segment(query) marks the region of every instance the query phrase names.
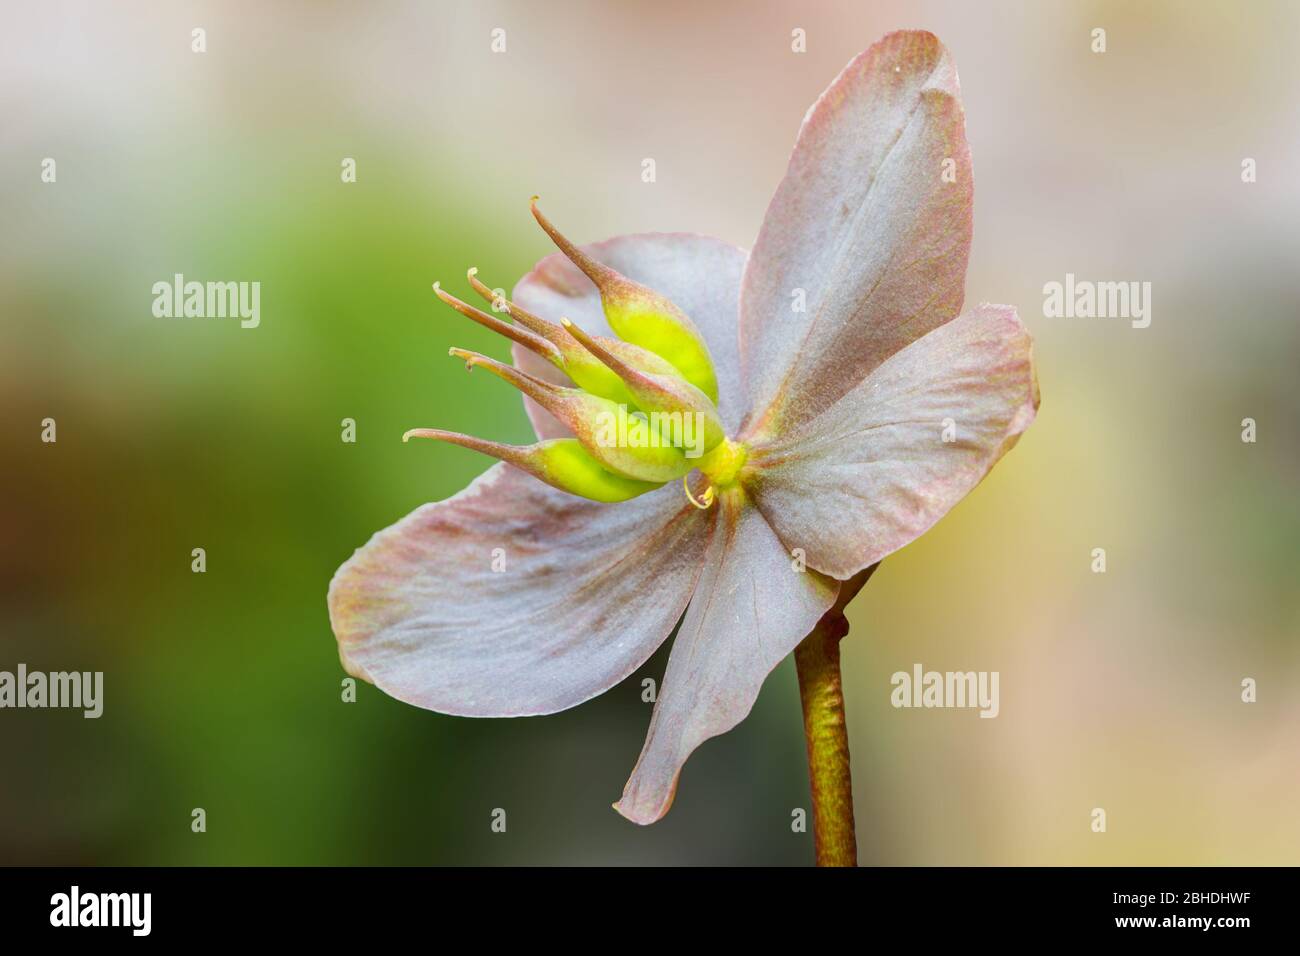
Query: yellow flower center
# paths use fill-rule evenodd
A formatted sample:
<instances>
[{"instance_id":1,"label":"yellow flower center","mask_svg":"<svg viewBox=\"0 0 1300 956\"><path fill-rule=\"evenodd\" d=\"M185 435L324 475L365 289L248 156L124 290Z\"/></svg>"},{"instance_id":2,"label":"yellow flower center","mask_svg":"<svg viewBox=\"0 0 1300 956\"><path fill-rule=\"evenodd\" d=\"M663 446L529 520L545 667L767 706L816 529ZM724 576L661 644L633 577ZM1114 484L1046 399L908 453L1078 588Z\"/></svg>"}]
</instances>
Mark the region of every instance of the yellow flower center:
<instances>
[{"instance_id":1,"label":"yellow flower center","mask_svg":"<svg viewBox=\"0 0 1300 956\"><path fill-rule=\"evenodd\" d=\"M715 488L721 489L733 484L747 457L747 449L745 445L725 439L698 460L697 467L710 481Z\"/></svg>"}]
</instances>

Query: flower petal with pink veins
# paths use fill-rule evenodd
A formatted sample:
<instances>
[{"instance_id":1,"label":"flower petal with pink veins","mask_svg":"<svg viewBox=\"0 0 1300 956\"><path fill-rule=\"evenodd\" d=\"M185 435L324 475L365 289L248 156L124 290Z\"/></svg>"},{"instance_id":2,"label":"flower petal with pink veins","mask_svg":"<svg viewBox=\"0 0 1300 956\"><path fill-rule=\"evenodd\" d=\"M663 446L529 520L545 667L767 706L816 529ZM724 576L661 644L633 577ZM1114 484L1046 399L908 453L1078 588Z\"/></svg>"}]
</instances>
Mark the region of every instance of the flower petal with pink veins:
<instances>
[{"instance_id":1,"label":"flower petal with pink veins","mask_svg":"<svg viewBox=\"0 0 1300 956\"><path fill-rule=\"evenodd\" d=\"M572 497L504 464L496 464L452 499L425 505L375 536L338 570L329 588L329 612L345 669L406 703L443 713L467 716L517 716L554 713L577 705L620 682L644 662L669 635L686 607L698 579L716 516L691 507L676 484L614 506Z\"/></svg>"},{"instance_id":2,"label":"flower petal with pink veins","mask_svg":"<svg viewBox=\"0 0 1300 956\"><path fill-rule=\"evenodd\" d=\"M585 252L599 262L671 299L697 325L709 348L719 383L718 409L727 428L735 430L746 411L740 381L736 331L739 291L746 255L743 250L708 236L681 233L661 234L652 233L621 236L582 247ZM514 288L513 302L553 323L566 316L590 334L614 337L603 311L597 287L561 253L544 257ZM537 355L517 346L511 350L516 367L558 384L569 384L563 373ZM558 421L525 396L525 406L539 438L563 437L570 433Z\"/></svg>"},{"instance_id":3,"label":"flower petal with pink veins","mask_svg":"<svg viewBox=\"0 0 1300 956\"><path fill-rule=\"evenodd\" d=\"M980 481L1034 419L1039 402L1029 333L1010 306L981 305L896 352L854 389L813 420L769 443L753 447L741 479L787 547L804 549L808 566L843 580L907 544L931 527Z\"/></svg>"},{"instance_id":4,"label":"flower petal with pink veins","mask_svg":"<svg viewBox=\"0 0 1300 956\"><path fill-rule=\"evenodd\" d=\"M784 177L767 211L744 276L740 309L740 355L751 413L745 434L761 438L811 419L837 401L886 358L960 313L972 230L972 172L955 67L945 48L929 32L891 33L851 62L807 113Z\"/></svg>"},{"instance_id":5,"label":"flower petal with pink veins","mask_svg":"<svg viewBox=\"0 0 1300 956\"><path fill-rule=\"evenodd\" d=\"M671 806L682 766L699 744L732 728L748 715L768 674L785 659L835 601L840 584L811 570L796 571L794 560L757 510L743 500L743 492L734 488L721 492L713 509L719 515L697 591L674 642L643 750L615 810L634 822L647 825L661 818Z\"/></svg>"}]
</instances>

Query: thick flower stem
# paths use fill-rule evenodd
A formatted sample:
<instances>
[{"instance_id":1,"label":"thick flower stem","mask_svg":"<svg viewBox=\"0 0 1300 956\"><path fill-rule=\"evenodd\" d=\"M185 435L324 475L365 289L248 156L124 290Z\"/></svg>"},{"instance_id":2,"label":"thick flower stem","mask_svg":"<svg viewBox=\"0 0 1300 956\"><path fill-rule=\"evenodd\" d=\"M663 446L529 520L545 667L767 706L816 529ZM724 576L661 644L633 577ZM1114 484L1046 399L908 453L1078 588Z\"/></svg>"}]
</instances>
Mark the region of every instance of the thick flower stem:
<instances>
[{"instance_id":1,"label":"thick flower stem","mask_svg":"<svg viewBox=\"0 0 1300 956\"><path fill-rule=\"evenodd\" d=\"M813 805L813 825L817 866L856 866L856 849L849 755L840 670L839 633L820 624L798 647L795 653L803 711Z\"/></svg>"},{"instance_id":2,"label":"thick flower stem","mask_svg":"<svg viewBox=\"0 0 1300 956\"><path fill-rule=\"evenodd\" d=\"M838 601L820 620L813 630L796 648L795 655L803 714L813 806L813 821L817 866L856 866L857 858L849 752L840 666L840 641L849 631L844 609L879 565L873 565L842 585Z\"/></svg>"}]
</instances>

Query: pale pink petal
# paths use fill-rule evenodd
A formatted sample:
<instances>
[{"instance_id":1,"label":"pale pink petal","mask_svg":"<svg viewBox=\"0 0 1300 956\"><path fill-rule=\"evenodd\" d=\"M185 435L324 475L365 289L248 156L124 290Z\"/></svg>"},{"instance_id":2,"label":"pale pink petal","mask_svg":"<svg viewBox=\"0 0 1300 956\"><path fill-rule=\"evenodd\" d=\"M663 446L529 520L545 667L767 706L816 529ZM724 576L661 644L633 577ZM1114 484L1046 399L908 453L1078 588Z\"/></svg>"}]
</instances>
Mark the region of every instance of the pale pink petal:
<instances>
[{"instance_id":1,"label":"pale pink petal","mask_svg":"<svg viewBox=\"0 0 1300 956\"><path fill-rule=\"evenodd\" d=\"M422 507L374 537L338 570L329 588L329 610L344 667L397 699L443 713L471 716L515 716L550 713L572 707L608 689L638 668L671 632L687 604L699 576L714 516L691 507L676 484L620 504L602 504L566 495L507 465L497 464L454 498Z\"/></svg>"},{"instance_id":2,"label":"pale pink petal","mask_svg":"<svg viewBox=\"0 0 1300 956\"><path fill-rule=\"evenodd\" d=\"M629 234L582 247L591 257L669 298L695 322L709 347L719 382L719 411L728 429L736 429L744 414L737 348L737 312L740 283L745 263L745 252L725 242L698 234ZM589 333L613 336L602 310L598 290L584 274L558 252L541 260L516 286L512 297L517 304L552 322L566 316ZM517 346L512 349L516 366L562 384L566 377L543 359ZM542 409L529 406L528 412L540 438L567 435L567 430ZM535 405L525 398L525 406Z\"/></svg>"},{"instance_id":3,"label":"pale pink petal","mask_svg":"<svg viewBox=\"0 0 1300 956\"><path fill-rule=\"evenodd\" d=\"M890 357L860 384L815 419L769 443L753 446L743 481L787 547L804 549L808 566L844 580L913 540L933 525L983 478L1034 419L1039 400L1029 333L1010 306L983 305L933 331Z\"/></svg>"},{"instance_id":4,"label":"pale pink petal","mask_svg":"<svg viewBox=\"0 0 1300 956\"><path fill-rule=\"evenodd\" d=\"M700 584L675 639L642 754L615 809L634 822L648 825L663 816L671 806L682 765L699 744L734 727L749 713L766 677L794 648L835 601L840 584L811 570L796 571L796 563L758 512L734 489L721 493L715 507L719 513Z\"/></svg>"},{"instance_id":5,"label":"pale pink petal","mask_svg":"<svg viewBox=\"0 0 1300 956\"><path fill-rule=\"evenodd\" d=\"M811 108L803 124L786 173L767 212L745 273L741 295L740 356L751 411L747 433L773 435L826 409L893 353L960 312L971 234L972 173L955 68L945 48L929 32L892 33L853 60Z\"/></svg>"}]
</instances>

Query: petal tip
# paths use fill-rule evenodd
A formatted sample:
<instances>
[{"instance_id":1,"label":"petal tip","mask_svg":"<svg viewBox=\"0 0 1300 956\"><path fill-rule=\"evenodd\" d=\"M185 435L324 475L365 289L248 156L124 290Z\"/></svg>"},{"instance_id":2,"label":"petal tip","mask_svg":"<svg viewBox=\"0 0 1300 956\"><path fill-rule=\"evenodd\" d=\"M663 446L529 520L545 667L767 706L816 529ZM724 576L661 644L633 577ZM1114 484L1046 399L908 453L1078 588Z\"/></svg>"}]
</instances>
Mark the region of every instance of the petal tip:
<instances>
[{"instance_id":1,"label":"petal tip","mask_svg":"<svg viewBox=\"0 0 1300 956\"><path fill-rule=\"evenodd\" d=\"M630 822L643 827L656 823L666 815L675 800L676 778L668 795L664 802L656 808L650 808L629 797L626 791L619 801L610 805L619 815Z\"/></svg>"},{"instance_id":2,"label":"petal tip","mask_svg":"<svg viewBox=\"0 0 1300 956\"><path fill-rule=\"evenodd\" d=\"M643 826L646 825L645 821L639 819L630 808L625 808L622 800L611 803L611 808L617 812L622 817L632 823Z\"/></svg>"}]
</instances>

